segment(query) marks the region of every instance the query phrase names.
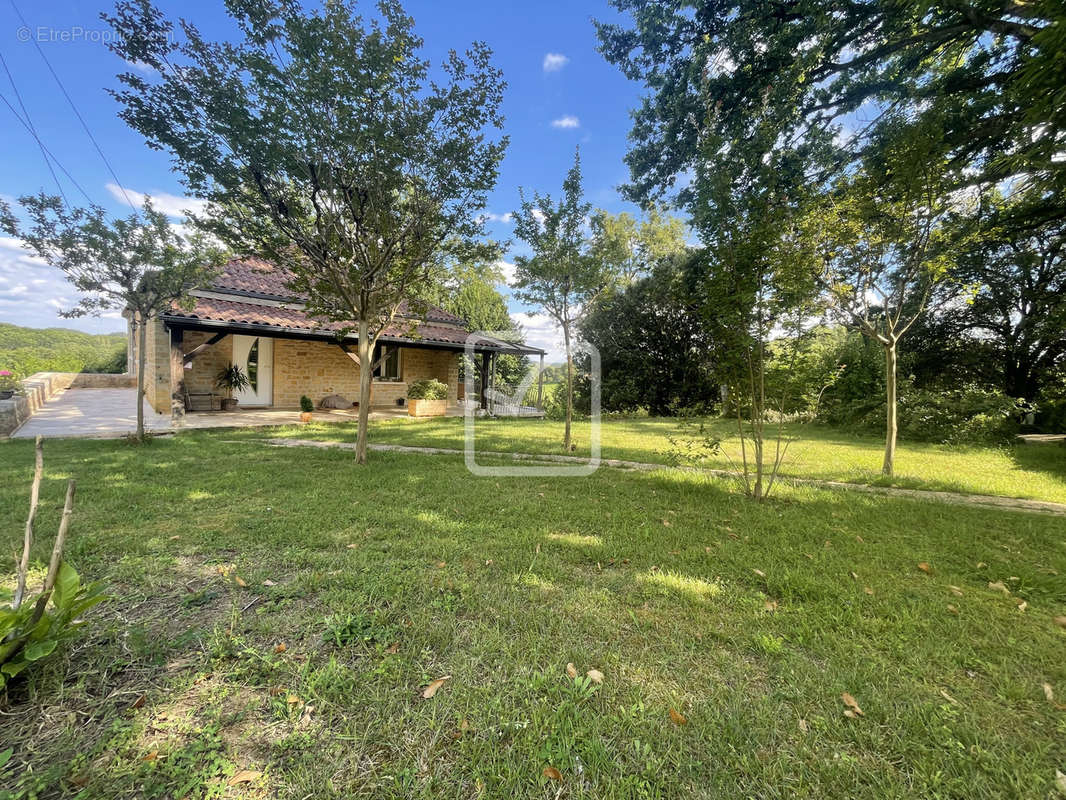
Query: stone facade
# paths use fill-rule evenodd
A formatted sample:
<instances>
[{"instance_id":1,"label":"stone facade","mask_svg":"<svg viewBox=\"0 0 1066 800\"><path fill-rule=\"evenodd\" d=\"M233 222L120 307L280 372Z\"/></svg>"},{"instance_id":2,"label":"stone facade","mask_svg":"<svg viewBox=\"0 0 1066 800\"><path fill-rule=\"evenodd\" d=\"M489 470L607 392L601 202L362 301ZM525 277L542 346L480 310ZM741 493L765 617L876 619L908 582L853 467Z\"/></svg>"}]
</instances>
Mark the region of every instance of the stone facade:
<instances>
[{"instance_id":1,"label":"stone facade","mask_svg":"<svg viewBox=\"0 0 1066 800\"><path fill-rule=\"evenodd\" d=\"M334 342L274 338L273 343L273 408L298 408L300 395L308 395L316 405L327 395L338 394L354 402L359 397L359 365ZM373 406L396 406L398 398L406 398L408 383L425 378L435 378L448 384L448 404L453 407L457 403L459 354L448 350L402 346L401 351L401 381L373 381L371 400ZM171 333L160 321L149 327L147 344L146 393L150 405L159 413L169 414L171 409ZM215 374L230 363L233 350L233 336L227 336L196 356L190 368L182 371L189 392L218 392L214 385ZM209 332L185 331L180 349L186 353L213 337Z\"/></svg>"}]
</instances>

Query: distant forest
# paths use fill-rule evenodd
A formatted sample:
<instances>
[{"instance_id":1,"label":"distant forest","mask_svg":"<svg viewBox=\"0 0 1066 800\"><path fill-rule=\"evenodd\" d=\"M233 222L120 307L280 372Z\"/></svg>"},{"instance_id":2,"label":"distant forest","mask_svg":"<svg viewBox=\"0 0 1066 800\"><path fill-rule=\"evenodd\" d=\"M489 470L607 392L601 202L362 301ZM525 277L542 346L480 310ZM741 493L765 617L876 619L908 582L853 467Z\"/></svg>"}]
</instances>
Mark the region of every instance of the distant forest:
<instances>
[{"instance_id":1,"label":"distant forest","mask_svg":"<svg viewBox=\"0 0 1066 800\"><path fill-rule=\"evenodd\" d=\"M92 334L61 328L34 329L0 322L0 370L9 370L22 377L41 371L123 373L126 369L126 333Z\"/></svg>"}]
</instances>

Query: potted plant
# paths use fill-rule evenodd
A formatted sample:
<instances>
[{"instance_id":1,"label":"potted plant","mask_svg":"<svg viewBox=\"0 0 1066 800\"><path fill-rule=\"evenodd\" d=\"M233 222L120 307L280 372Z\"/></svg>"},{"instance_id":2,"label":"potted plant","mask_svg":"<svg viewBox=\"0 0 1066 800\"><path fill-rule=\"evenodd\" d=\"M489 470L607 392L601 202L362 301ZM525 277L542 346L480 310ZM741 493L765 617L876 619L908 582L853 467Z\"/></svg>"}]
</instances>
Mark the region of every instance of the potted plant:
<instances>
[{"instance_id":1,"label":"potted plant","mask_svg":"<svg viewBox=\"0 0 1066 800\"><path fill-rule=\"evenodd\" d=\"M231 364L217 372L216 378L216 387L227 390L230 396L222 400L221 407L223 411L232 411L238 408L238 398L232 397L234 393L247 389L251 385L248 376L238 365Z\"/></svg>"},{"instance_id":2,"label":"potted plant","mask_svg":"<svg viewBox=\"0 0 1066 800\"><path fill-rule=\"evenodd\" d=\"M412 383L407 391L409 415L414 417L433 416L440 416L446 413L447 398L448 390L447 385L436 379L422 379Z\"/></svg>"},{"instance_id":3,"label":"potted plant","mask_svg":"<svg viewBox=\"0 0 1066 800\"><path fill-rule=\"evenodd\" d=\"M6 400L11 399L14 395L20 391L20 384L13 372L6 370L0 370L0 400Z\"/></svg>"},{"instance_id":4,"label":"potted plant","mask_svg":"<svg viewBox=\"0 0 1066 800\"><path fill-rule=\"evenodd\" d=\"M301 411L300 418L301 422L307 423L311 421L314 408L313 403L309 397L305 395L301 395L300 402Z\"/></svg>"}]
</instances>

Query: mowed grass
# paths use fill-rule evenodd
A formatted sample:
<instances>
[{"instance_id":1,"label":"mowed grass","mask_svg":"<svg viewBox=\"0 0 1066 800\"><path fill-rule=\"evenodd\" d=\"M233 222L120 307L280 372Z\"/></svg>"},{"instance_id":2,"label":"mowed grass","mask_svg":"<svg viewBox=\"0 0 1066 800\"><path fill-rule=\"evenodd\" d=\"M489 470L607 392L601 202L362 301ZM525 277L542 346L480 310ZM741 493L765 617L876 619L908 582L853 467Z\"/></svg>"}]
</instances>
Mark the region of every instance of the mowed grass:
<instances>
[{"instance_id":1,"label":"mowed grass","mask_svg":"<svg viewBox=\"0 0 1066 800\"><path fill-rule=\"evenodd\" d=\"M1032 499L1066 503L1066 445L1021 443L1013 446L993 447L930 444L901 440L897 450L895 476L889 480L881 475L884 443L882 438L851 434L817 425L794 425L785 430L794 439L786 453L782 474L796 477ZM657 418L631 419L606 418L601 424L602 457L657 463L672 463L679 448L670 438L694 441L700 438L693 426L683 430L678 420ZM560 422L534 419L477 419L475 428L477 449L486 451L564 454ZM454 417L426 419L391 419L372 422L371 441L382 443L463 449L464 443L464 419ZM721 441L721 451L702 460L701 465L715 469L737 469L741 463L741 449L735 421L714 418L706 421L706 434ZM283 436L329 440L355 441L355 424L314 424L267 431L244 431L237 435L250 437ZM590 425L586 420L574 422L574 439L578 456L589 453Z\"/></svg>"},{"instance_id":2,"label":"mowed grass","mask_svg":"<svg viewBox=\"0 0 1066 800\"><path fill-rule=\"evenodd\" d=\"M35 561L43 565L68 475L80 482L68 557L85 578L107 580L114 599L93 612L73 643L11 689L0 715L0 742L15 749L0 786L17 797L140 798L219 797L372 798L1047 798L1066 761L1066 713L1046 698L1042 684L1066 700L1066 633L1053 618L1066 613L1066 519L790 486L763 506L744 499L730 483L689 473L604 470L584 479L474 478L457 457L372 453L369 468L354 467L350 452L232 443L233 432L195 432L137 447L116 441L49 441ZM32 442L0 442L0 563L12 573L28 500ZM843 692L852 694L865 715L844 717ZM450 675L432 699L421 697L426 685ZM590 668L603 672L602 686L583 678ZM1002 581L1010 596L988 587Z\"/></svg>"}]
</instances>

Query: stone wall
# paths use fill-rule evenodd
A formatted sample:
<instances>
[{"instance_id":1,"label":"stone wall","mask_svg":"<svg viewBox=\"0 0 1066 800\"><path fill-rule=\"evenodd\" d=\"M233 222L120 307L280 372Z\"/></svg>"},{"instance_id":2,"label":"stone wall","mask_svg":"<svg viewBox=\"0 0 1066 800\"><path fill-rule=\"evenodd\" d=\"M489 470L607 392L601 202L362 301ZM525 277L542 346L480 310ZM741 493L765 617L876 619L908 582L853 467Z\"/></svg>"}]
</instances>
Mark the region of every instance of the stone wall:
<instances>
[{"instance_id":1,"label":"stone wall","mask_svg":"<svg viewBox=\"0 0 1066 800\"><path fill-rule=\"evenodd\" d=\"M316 405L327 395L338 394L353 402L359 399L359 365L334 342L274 338L273 343L273 406L277 408L298 408L301 395L308 395ZM422 378L435 378L449 384L448 404L457 404L458 355L451 351L405 347L401 351L401 381L375 381L372 385L372 406L395 406L399 398L405 398L409 383ZM228 336L198 355L184 374L187 388L192 392L218 391L214 386L215 374L230 362L232 354L232 337ZM153 362L145 372L156 379L155 395L149 395L149 402L161 413L169 413L169 334L150 331L149 360L158 359L164 367L158 370ZM186 331L182 343L182 352L188 352L211 337L210 333Z\"/></svg>"}]
</instances>

